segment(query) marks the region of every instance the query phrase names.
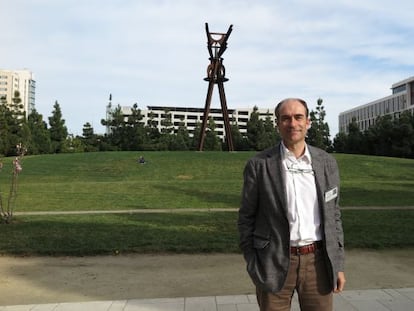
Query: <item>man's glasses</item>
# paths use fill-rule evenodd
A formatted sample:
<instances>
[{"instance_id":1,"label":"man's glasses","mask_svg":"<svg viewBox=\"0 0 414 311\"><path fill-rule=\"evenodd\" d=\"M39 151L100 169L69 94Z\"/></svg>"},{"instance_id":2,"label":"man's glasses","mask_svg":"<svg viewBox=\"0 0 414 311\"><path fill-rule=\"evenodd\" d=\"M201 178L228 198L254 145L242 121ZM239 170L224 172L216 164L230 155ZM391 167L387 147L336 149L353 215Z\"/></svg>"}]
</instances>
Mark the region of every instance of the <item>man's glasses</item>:
<instances>
[{"instance_id":1,"label":"man's glasses","mask_svg":"<svg viewBox=\"0 0 414 311\"><path fill-rule=\"evenodd\" d=\"M305 169L293 167L293 163L290 167L288 165L287 167L287 171L293 174L310 174L314 175L314 170L312 169Z\"/></svg>"}]
</instances>

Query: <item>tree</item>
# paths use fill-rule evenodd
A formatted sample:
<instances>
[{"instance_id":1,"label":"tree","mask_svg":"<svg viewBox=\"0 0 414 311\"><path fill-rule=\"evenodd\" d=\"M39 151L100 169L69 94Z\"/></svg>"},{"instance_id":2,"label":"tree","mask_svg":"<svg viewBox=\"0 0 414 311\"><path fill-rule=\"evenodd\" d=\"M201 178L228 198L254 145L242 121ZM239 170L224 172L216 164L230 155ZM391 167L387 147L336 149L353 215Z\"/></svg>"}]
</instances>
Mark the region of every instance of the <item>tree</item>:
<instances>
[{"instance_id":1,"label":"tree","mask_svg":"<svg viewBox=\"0 0 414 311\"><path fill-rule=\"evenodd\" d=\"M249 144L247 139L240 131L239 127L237 123L233 123L231 126L231 130L234 148L237 151L245 151L249 150Z\"/></svg>"},{"instance_id":2,"label":"tree","mask_svg":"<svg viewBox=\"0 0 414 311\"><path fill-rule=\"evenodd\" d=\"M174 141L171 149L169 150L183 150L181 151L189 150L191 146L191 141L189 135L189 133L186 127L183 119L182 118L178 127L177 132L174 136Z\"/></svg>"},{"instance_id":3,"label":"tree","mask_svg":"<svg viewBox=\"0 0 414 311\"><path fill-rule=\"evenodd\" d=\"M144 125L142 122L143 117L139 108L136 102L132 108L131 113L127 120L126 135L126 140L124 150L141 150L144 144L146 139L146 135Z\"/></svg>"},{"instance_id":4,"label":"tree","mask_svg":"<svg viewBox=\"0 0 414 311\"><path fill-rule=\"evenodd\" d=\"M99 149L98 142L98 138L96 134L95 135L94 130L92 126L89 122L86 122L83 127L81 140L83 143L83 147L85 152L91 152L98 151Z\"/></svg>"},{"instance_id":5,"label":"tree","mask_svg":"<svg viewBox=\"0 0 414 311\"><path fill-rule=\"evenodd\" d=\"M339 132L335 137L333 143L333 147L335 151L336 152L341 153L345 153L346 149L347 141L347 134L343 132Z\"/></svg>"},{"instance_id":6,"label":"tree","mask_svg":"<svg viewBox=\"0 0 414 311\"><path fill-rule=\"evenodd\" d=\"M61 153L67 151L67 145L68 131L65 125L65 121L62 117L61 109L58 101L55 101L54 108L52 115L49 119L49 126L50 126L49 130L52 148L52 153Z\"/></svg>"},{"instance_id":7,"label":"tree","mask_svg":"<svg viewBox=\"0 0 414 311\"><path fill-rule=\"evenodd\" d=\"M322 104L324 102L320 97L317 101L316 111L311 110L310 114L311 126L308 130L307 135L307 142L311 145L315 146L327 151L331 149L331 143L330 139L329 126L325 119L326 113Z\"/></svg>"},{"instance_id":8,"label":"tree","mask_svg":"<svg viewBox=\"0 0 414 311\"><path fill-rule=\"evenodd\" d=\"M9 127L11 122L12 114L7 104L3 102L0 106L0 154L4 155L8 154L12 145L11 139L9 133Z\"/></svg>"},{"instance_id":9,"label":"tree","mask_svg":"<svg viewBox=\"0 0 414 311\"><path fill-rule=\"evenodd\" d=\"M93 127L92 126L89 122L86 122L83 127L82 133L83 138L87 141L93 140L94 136L95 136Z\"/></svg>"},{"instance_id":10,"label":"tree","mask_svg":"<svg viewBox=\"0 0 414 311\"><path fill-rule=\"evenodd\" d=\"M25 113L21 104L20 94L18 91L14 91L14 96L11 103L7 103L4 99L0 105L0 153L7 156L16 155L17 150L16 147L19 144L23 143L25 147L30 137L30 133L27 126L25 115Z\"/></svg>"},{"instance_id":11,"label":"tree","mask_svg":"<svg viewBox=\"0 0 414 311\"><path fill-rule=\"evenodd\" d=\"M51 143L50 134L47 128L47 123L43 120L43 116L36 111L34 108L28 116L28 125L30 132L30 139L27 145L28 149L28 153L33 154L47 154L51 152Z\"/></svg>"},{"instance_id":12,"label":"tree","mask_svg":"<svg viewBox=\"0 0 414 311\"><path fill-rule=\"evenodd\" d=\"M216 126L213 118L210 117L209 120L206 131L205 135L204 146L204 150L209 151L220 151L222 150L222 146L221 141L217 134L215 130Z\"/></svg>"},{"instance_id":13,"label":"tree","mask_svg":"<svg viewBox=\"0 0 414 311\"><path fill-rule=\"evenodd\" d=\"M69 134L66 141L66 150L65 152L77 153L84 152L86 149L86 147L82 138L83 137L77 136L76 137L72 134Z\"/></svg>"},{"instance_id":14,"label":"tree","mask_svg":"<svg viewBox=\"0 0 414 311\"><path fill-rule=\"evenodd\" d=\"M397 116L386 115L377 118L374 125L370 126L364 133L360 132L358 125L354 118L348 126L348 136L344 133L340 133L335 137L334 146L336 152L353 153L358 153L383 156L406 157L414 158L414 116L410 111L406 111Z\"/></svg>"},{"instance_id":15,"label":"tree","mask_svg":"<svg viewBox=\"0 0 414 311\"><path fill-rule=\"evenodd\" d=\"M414 122L412 113L408 111L404 111L398 118L394 118L393 123L393 130L391 134L392 147L391 154L392 156L401 157L413 157L414 145L414 127L413 129Z\"/></svg>"},{"instance_id":16,"label":"tree","mask_svg":"<svg viewBox=\"0 0 414 311\"><path fill-rule=\"evenodd\" d=\"M136 103L131 107L131 112L128 117L125 116L120 105L117 105L114 109L109 112L109 116L106 120L102 119L101 124L109 128L109 132L105 137L107 144L115 150L143 150L148 140L147 133L147 129L142 121L143 117L137 103ZM108 146L101 141L99 141L101 148L107 150Z\"/></svg>"},{"instance_id":17,"label":"tree","mask_svg":"<svg viewBox=\"0 0 414 311\"><path fill-rule=\"evenodd\" d=\"M191 150L198 150L199 144L199 140L201 133L201 131L202 123L198 121L196 124L192 134L191 141Z\"/></svg>"},{"instance_id":18,"label":"tree","mask_svg":"<svg viewBox=\"0 0 414 311\"><path fill-rule=\"evenodd\" d=\"M117 105L109 114L108 120L101 119L101 124L109 128L109 132L106 137L107 143L115 150L122 150L121 146L124 133L124 129L125 125L124 116L120 105Z\"/></svg>"},{"instance_id":19,"label":"tree","mask_svg":"<svg viewBox=\"0 0 414 311\"><path fill-rule=\"evenodd\" d=\"M374 138L375 136L374 154L378 155L387 156L391 156L392 137L393 125L392 117L390 115L386 115L381 117L378 117L373 127L372 126L372 130L375 134Z\"/></svg>"},{"instance_id":20,"label":"tree","mask_svg":"<svg viewBox=\"0 0 414 311\"><path fill-rule=\"evenodd\" d=\"M275 128L274 124L272 121L269 111L263 123L264 132L263 136L260 140L260 142L259 146L260 150L263 150L267 148L275 145L276 141L280 140L280 137L278 133Z\"/></svg>"},{"instance_id":21,"label":"tree","mask_svg":"<svg viewBox=\"0 0 414 311\"><path fill-rule=\"evenodd\" d=\"M353 119L351 123L348 126L348 135L345 152L347 153L356 154L362 153L361 148L363 140L363 136L356 121L356 119Z\"/></svg>"},{"instance_id":22,"label":"tree","mask_svg":"<svg viewBox=\"0 0 414 311\"><path fill-rule=\"evenodd\" d=\"M160 130L159 132L157 121L154 118L154 113L150 111L148 123L145 127L146 132L145 145L144 149L151 149L158 144L161 136Z\"/></svg>"},{"instance_id":23,"label":"tree","mask_svg":"<svg viewBox=\"0 0 414 311\"><path fill-rule=\"evenodd\" d=\"M263 138L265 134L265 130L263 122L259 117L258 107L254 105L253 111L250 116L250 118L247 123L247 136L250 148L250 149L255 150L263 150L263 143L260 142Z\"/></svg>"},{"instance_id":24,"label":"tree","mask_svg":"<svg viewBox=\"0 0 414 311\"><path fill-rule=\"evenodd\" d=\"M163 118L161 121L161 132L160 143L159 147L163 150L170 150L171 147L173 143L174 137L173 138L174 131L174 127L172 121L172 117L171 112L167 109L166 109L163 114Z\"/></svg>"}]
</instances>

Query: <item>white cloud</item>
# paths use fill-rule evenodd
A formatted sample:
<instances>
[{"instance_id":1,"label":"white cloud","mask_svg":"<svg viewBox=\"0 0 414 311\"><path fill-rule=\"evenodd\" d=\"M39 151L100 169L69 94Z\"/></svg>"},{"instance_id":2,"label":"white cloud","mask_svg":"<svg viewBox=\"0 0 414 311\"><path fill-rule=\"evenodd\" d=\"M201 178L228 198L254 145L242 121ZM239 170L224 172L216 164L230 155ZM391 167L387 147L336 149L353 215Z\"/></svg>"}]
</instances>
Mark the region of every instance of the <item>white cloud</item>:
<instances>
[{"instance_id":1,"label":"white cloud","mask_svg":"<svg viewBox=\"0 0 414 311\"><path fill-rule=\"evenodd\" d=\"M317 98L323 97L332 134L337 132L337 117L340 112L390 94L389 88L394 83L413 75L414 65L412 61L414 22L411 15L414 9L414 2L401 0L365 1L268 1L217 1L164 0L148 1L98 1L6 0L1 3L0 20L9 27L0 34L0 68L17 69L25 67L33 71L37 81L37 108L46 118L52 112L54 100L58 100L70 131L81 135L83 124L90 121L98 132L104 132L99 123L104 116L109 93L113 94L114 102L123 105L138 103L141 108L150 105L204 106L207 84L204 80L209 60L206 46L205 21L213 32L226 32L232 23L233 29L228 42L228 49L223 55L229 81L225 86L229 108L258 106L271 109L278 100L288 96L301 96L315 108Z\"/></svg>"}]
</instances>

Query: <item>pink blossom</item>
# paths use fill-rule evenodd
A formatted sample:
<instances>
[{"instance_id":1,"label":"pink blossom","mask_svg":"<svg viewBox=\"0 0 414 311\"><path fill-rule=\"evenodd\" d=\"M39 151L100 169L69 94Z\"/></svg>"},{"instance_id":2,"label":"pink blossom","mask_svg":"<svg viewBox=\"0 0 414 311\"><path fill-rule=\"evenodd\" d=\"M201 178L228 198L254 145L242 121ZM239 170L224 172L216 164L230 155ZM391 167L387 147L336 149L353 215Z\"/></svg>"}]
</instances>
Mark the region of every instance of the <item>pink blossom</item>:
<instances>
[{"instance_id":1,"label":"pink blossom","mask_svg":"<svg viewBox=\"0 0 414 311\"><path fill-rule=\"evenodd\" d=\"M20 163L18 158L15 158L15 160L13 162L14 167L16 172L19 173L22 171L22 167Z\"/></svg>"}]
</instances>

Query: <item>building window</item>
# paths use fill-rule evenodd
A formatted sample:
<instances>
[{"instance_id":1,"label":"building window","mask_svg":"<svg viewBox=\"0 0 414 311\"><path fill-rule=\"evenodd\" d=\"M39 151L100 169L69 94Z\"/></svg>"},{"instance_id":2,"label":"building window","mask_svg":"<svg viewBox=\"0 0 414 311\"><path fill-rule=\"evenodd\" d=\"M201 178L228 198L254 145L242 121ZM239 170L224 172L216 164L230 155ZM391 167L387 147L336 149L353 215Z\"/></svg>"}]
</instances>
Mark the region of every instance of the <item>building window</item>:
<instances>
[{"instance_id":1,"label":"building window","mask_svg":"<svg viewBox=\"0 0 414 311\"><path fill-rule=\"evenodd\" d=\"M395 88L391 91L393 91L393 95L394 94L402 92L406 90L406 86L405 84L400 86L399 86Z\"/></svg>"}]
</instances>

